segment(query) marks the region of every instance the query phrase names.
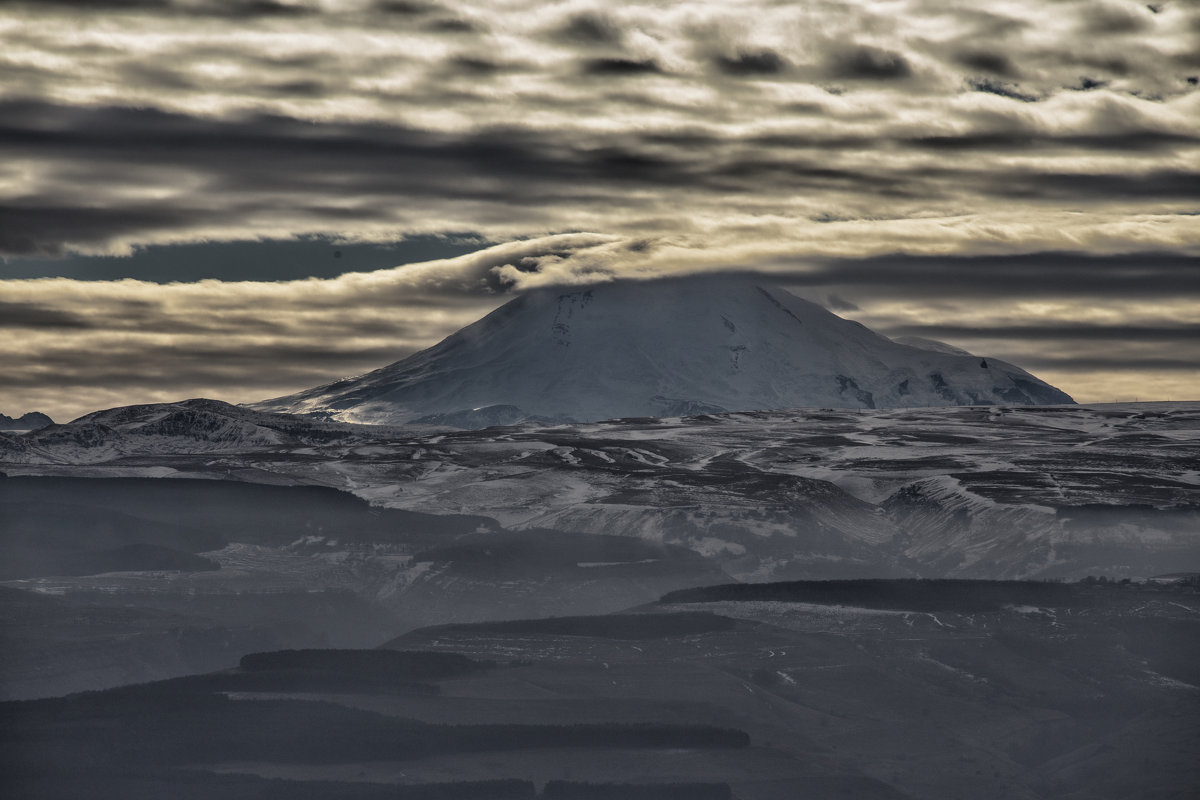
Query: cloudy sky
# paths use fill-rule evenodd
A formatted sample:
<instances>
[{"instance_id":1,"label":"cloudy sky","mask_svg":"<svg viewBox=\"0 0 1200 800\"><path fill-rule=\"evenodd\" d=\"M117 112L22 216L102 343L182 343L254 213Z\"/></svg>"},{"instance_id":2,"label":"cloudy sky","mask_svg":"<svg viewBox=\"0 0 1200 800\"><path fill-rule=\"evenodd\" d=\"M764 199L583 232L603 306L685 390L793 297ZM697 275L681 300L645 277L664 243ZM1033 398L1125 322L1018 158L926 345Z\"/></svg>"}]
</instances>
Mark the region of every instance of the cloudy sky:
<instances>
[{"instance_id":1,"label":"cloudy sky","mask_svg":"<svg viewBox=\"0 0 1200 800\"><path fill-rule=\"evenodd\" d=\"M63 420L101 407L200 396L249 402L374 368L431 344L526 287L731 269L769 273L810 299L886 333L927 336L1016 362L1084 401L1200 398L1200 4L1192 0L940 0L609 2L378 0L61 0L0 3L0 386L0 413L41 410Z\"/></svg>"}]
</instances>

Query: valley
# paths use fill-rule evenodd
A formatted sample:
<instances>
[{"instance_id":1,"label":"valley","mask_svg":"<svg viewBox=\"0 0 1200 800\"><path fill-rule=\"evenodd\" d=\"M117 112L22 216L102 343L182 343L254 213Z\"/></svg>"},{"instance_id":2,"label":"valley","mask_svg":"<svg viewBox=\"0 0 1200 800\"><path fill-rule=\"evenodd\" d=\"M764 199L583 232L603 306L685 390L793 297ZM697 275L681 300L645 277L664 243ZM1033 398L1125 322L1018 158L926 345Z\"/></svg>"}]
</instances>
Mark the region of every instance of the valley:
<instances>
[{"instance_id":1,"label":"valley","mask_svg":"<svg viewBox=\"0 0 1200 800\"><path fill-rule=\"evenodd\" d=\"M464 430L440 426L365 426L197 400L116 409L19 435L0 434L0 545L5 553L0 605L6 786L27 797L157 797L296 798L738 798L1187 798L1197 783L1200 604L1186 576L1200 570L1200 404L770 411Z\"/></svg>"},{"instance_id":2,"label":"valley","mask_svg":"<svg viewBox=\"0 0 1200 800\"><path fill-rule=\"evenodd\" d=\"M148 797L167 782L194 796L400 798L602 797L607 798L900 798L1187 797L1200 777L1193 755L1199 740L1200 595L1177 589L1010 583L877 581L833 583L844 603L720 599L720 590L693 590L615 615L439 626L414 630L371 650L288 651L245 657L236 669L135 687L47 700L3 704L6 774L32 797L69 797L85 780L103 796ZM38 767L49 759L77 765L67 774ZM1032 592L1048 605L1018 606L997 601L1027 598ZM812 586L780 583L772 592L811 593ZM986 611L974 607L976 588L997 604ZM100 743L89 732L116 724L119 731ZM873 608L880 591L893 593L888 609ZM915 591L923 611L902 608Z\"/></svg>"}]
</instances>

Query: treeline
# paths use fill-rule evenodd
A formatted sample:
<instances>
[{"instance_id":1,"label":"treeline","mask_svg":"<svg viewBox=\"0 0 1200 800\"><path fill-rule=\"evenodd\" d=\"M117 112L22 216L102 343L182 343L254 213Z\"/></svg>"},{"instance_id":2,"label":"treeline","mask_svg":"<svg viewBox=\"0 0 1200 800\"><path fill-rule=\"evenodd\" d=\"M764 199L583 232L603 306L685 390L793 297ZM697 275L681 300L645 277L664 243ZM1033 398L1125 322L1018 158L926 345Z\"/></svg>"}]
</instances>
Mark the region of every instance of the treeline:
<instances>
[{"instance_id":1,"label":"treeline","mask_svg":"<svg viewBox=\"0 0 1200 800\"><path fill-rule=\"evenodd\" d=\"M415 651L359 650L287 650L243 655L238 669L176 678L130 687L119 687L102 694L92 693L93 700L77 699L77 708L89 702L102 703L107 708L131 707L140 703L191 704L205 705L207 695L229 692L266 693L411 695L434 696L440 691L435 682L478 673L495 667L495 662L475 660L459 654Z\"/></svg>"},{"instance_id":2,"label":"treeline","mask_svg":"<svg viewBox=\"0 0 1200 800\"><path fill-rule=\"evenodd\" d=\"M336 671L310 670L285 670L281 671L241 672L234 671L181 678L171 680L199 692L226 692L312 694L359 694L436 696L441 692L436 684L395 677L340 673Z\"/></svg>"},{"instance_id":3,"label":"treeline","mask_svg":"<svg viewBox=\"0 0 1200 800\"><path fill-rule=\"evenodd\" d=\"M733 800L732 788L726 783L690 783L628 784L549 781L540 796L533 781L518 779L443 782L411 785L362 782L301 781L260 778L255 776L214 774L197 770L148 770L141 772L94 770L83 773L73 770L59 770L52 773L20 776L19 788L25 792L22 796L35 796L44 800L109 800L157 800L166 796L176 800L279 800L485 800L636 800Z\"/></svg>"},{"instance_id":4,"label":"treeline","mask_svg":"<svg viewBox=\"0 0 1200 800\"><path fill-rule=\"evenodd\" d=\"M732 788L726 783L693 783L631 784L571 782L555 780L547 783L541 796L547 800L733 800Z\"/></svg>"},{"instance_id":5,"label":"treeline","mask_svg":"<svg viewBox=\"0 0 1200 800\"><path fill-rule=\"evenodd\" d=\"M660 603L683 603L769 601L853 606L889 610L979 612L996 611L1008 605L1061 606L1085 604L1091 601L1073 585L1047 582L938 579L861 579L856 580L802 581L744 584L730 584L674 591L662 596Z\"/></svg>"},{"instance_id":6,"label":"treeline","mask_svg":"<svg viewBox=\"0 0 1200 800\"><path fill-rule=\"evenodd\" d=\"M650 724L531 725L439 725L384 715L331 703L305 700L234 700L223 694L198 694L187 685L166 682L143 689L137 687L44 700L0 704L0 749L25 754L26 767L68 764L169 766L237 760L312 764L402 760L457 753L555 748L740 748L749 746L749 737L741 730L700 725Z\"/></svg>"},{"instance_id":7,"label":"treeline","mask_svg":"<svg viewBox=\"0 0 1200 800\"><path fill-rule=\"evenodd\" d=\"M734 630L737 620L707 612L682 612L675 613L621 614L586 616L556 617L537 619L444 625L423 629L423 632L479 634L576 636L616 639L648 639L701 634Z\"/></svg>"},{"instance_id":8,"label":"treeline","mask_svg":"<svg viewBox=\"0 0 1200 800\"><path fill-rule=\"evenodd\" d=\"M307 650L285 650L251 654L241 657L239 670L177 679L171 683L197 691L216 692L394 694L437 695L438 687L429 682L471 675L495 667L495 662L475 660L459 654L417 651L333 649L311 649Z\"/></svg>"},{"instance_id":9,"label":"treeline","mask_svg":"<svg viewBox=\"0 0 1200 800\"><path fill-rule=\"evenodd\" d=\"M521 780L405 786L278 781L197 772L195 766L233 761L284 764L356 764L375 761L400 761L453 754L571 748L688 749L749 747L749 735L738 729L692 724L446 725L395 717L329 702L294 699L233 699L229 691L283 692L308 680L335 680L339 669L357 675L350 680L392 680L396 686L422 686L396 682L396 676L429 678L479 669L481 664L456 654L376 651L298 651L256 654L247 658L240 670L39 700L0 703L0 774L12 796L48 798L118 798L125 800L169 796L176 800L284 800L333 797L360 800L388 797L398 800L503 800L536 797L534 784ZM563 783L552 788L548 797L589 797L728 799L726 788L718 785L623 787Z\"/></svg>"},{"instance_id":10,"label":"treeline","mask_svg":"<svg viewBox=\"0 0 1200 800\"><path fill-rule=\"evenodd\" d=\"M304 781L261 778L249 775L223 775L194 770L94 770L60 769L38 774L7 774L6 787L16 789L19 797L36 797L43 800L159 800L166 798L173 800L304 800L479 800L534 800L538 797L535 785L527 780L507 779L403 785L362 782Z\"/></svg>"},{"instance_id":11,"label":"treeline","mask_svg":"<svg viewBox=\"0 0 1200 800\"><path fill-rule=\"evenodd\" d=\"M108 549L96 550L79 549L75 550L13 546L2 549L6 559L0 565L0 580L48 576L84 576L110 572L163 570L196 572L218 570L221 566L216 562L195 554L153 544L137 543Z\"/></svg>"},{"instance_id":12,"label":"treeline","mask_svg":"<svg viewBox=\"0 0 1200 800\"><path fill-rule=\"evenodd\" d=\"M400 678L408 680L434 680L464 676L492 668L495 662L475 660L457 653L413 651L347 649L306 649L302 650L286 650L249 654L242 657L239 665L242 670L249 672L271 672L316 671L335 672L342 675L389 679Z\"/></svg>"}]
</instances>

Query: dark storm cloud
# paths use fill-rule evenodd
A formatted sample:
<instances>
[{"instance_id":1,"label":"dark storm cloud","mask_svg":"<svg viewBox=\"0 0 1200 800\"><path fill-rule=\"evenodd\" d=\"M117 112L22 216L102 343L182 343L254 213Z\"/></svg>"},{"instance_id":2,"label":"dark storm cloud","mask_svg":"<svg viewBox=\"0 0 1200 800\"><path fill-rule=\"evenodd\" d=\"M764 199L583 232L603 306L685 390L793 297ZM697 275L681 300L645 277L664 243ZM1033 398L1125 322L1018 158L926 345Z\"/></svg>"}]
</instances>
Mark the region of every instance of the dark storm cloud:
<instances>
[{"instance_id":1,"label":"dark storm cloud","mask_svg":"<svg viewBox=\"0 0 1200 800\"><path fill-rule=\"evenodd\" d=\"M499 130L484 136L444 137L419 131L373 126L315 126L284 118L258 117L238 124L202 120L147 110L116 109L84 110L9 102L0 106L0 146L14 158L52 158L65 165L80 164L95 178L109 171L115 181L136 182L141 173L166 168L202 178L209 191L229 192L238 198L233 206L218 208L187 202L177 204L117 202L99 207L89 198L77 197L74 184L60 188L55 196L22 197L0 208L0 249L17 254L60 252L64 241L87 243L160 228L189 227L268 210L277 202L261 193L290 193L289 209L303 196L332 196L352 178L357 195L466 196L478 199L511 200L526 193L531 201L542 191L538 185L559 181L564 187L594 171L622 165L619 154L602 151L581 159L567 158L533 137ZM349 213L366 219L375 211L357 204ZM468 196L455 182L473 185Z\"/></svg>"},{"instance_id":2,"label":"dark storm cloud","mask_svg":"<svg viewBox=\"0 0 1200 800\"><path fill-rule=\"evenodd\" d=\"M41 7L58 7L75 9L92 13L108 11L154 11L193 15L225 17L234 19L276 16L292 17L319 13L320 9L315 3L293 2L278 2L274 0L192 0L186 3L179 0L15 0L10 5L34 8Z\"/></svg>"},{"instance_id":3,"label":"dark storm cloud","mask_svg":"<svg viewBox=\"0 0 1200 800\"><path fill-rule=\"evenodd\" d=\"M1129 75L1134 72L1134 66L1127 60L1119 56L1093 56L1085 54L1072 55L1067 54L1057 60L1063 67L1075 67L1100 70L1112 76L1123 77Z\"/></svg>"},{"instance_id":4,"label":"dark storm cloud","mask_svg":"<svg viewBox=\"0 0 1200 800\"><path fill-rule=\"evenodd\" d=\"M229 193L237 204L218 208L198 204L115 203L99 208L89 201L77 206L73 184L61 189L56 197L22 198L0 208L0 247L17 254L60 252L65 240L81 243L164 228L214 223L224 218L268 211L276 201L261 193L288 193L288 208L295 211L302 196L329 196L352 179L356 194L368 197L384 195L458 197L499 202L548 200L575 187L601 182L680 183L686 176L668 160L615 147L580 148L543 141L522 132L497 130L483 135L449 137L411 130L370 125L314 126L285 118L260 116L237 124L203 120L145 110L118 109L84 110L25 103L0 104L0 146L18 158L52 158L66 165L81 164L94 180L108 171L115 183L135 181L140 173L165 168L202 177L209 192ZM386 212L355 205L346 212L361 219ZM331 209L318 207L318 216L329 216Z\"/></svg>"},{"instance_id":5,"label":"dark storm cloud","mask_svg":"<svg viewBox=\"0 0 1200 800\"><path fill-rule=\"evenodd\" d=\"M383 293L377 302L360 302L357 317L352 324L323 315L312 315L298 320L281 316L267 316L252 309L223 310L206 318L201 315L177 315L154 303L119 303L105 304L85 315L31 305L0 303L0 328L55 329L89 330L111 333L151 331L161 337L197 336L210 340L219 340L232 330L249 337L273 336L282 339L303 339L309 348L326 339L329 352L339 352L337 343L349 330L358 338L384 337L396 341L419 339L426 334L426 327L387 314L371 315L369 311L392 311L398 298L389 293ZM453 308L454 295L462 294L446 288L441 291L406 290L402 300L409 303L436 302ZM287 348L271 351L261 344L253 348L257 356L244 356L265 360L290 353ZM310 302L309 310L335 309L338 304ZM469 306L479 307L477 300Z\"/></svg>"},{"instance_id":6,"label":"dark storm cloud","mask_svg":"<svg viewBox=\"0 0 1200 800\"><path fill-rule=\"evenodd\" d=\"M453 187L426 184L424 180L438 174L540 175L534 168L570 178L572 161L559 155L543 140L520 131L499 129L476 135L450 136L403 127L366 124L316 125L287 117L260 115L232 123L142 109L78 109L38 104L0 103L0 147L29 158L54 156L68 163L78 158L89 164L131 167L158 165L194 169L232 186L249 188L271 174L282 189L337 180L342 170L361 170L355 177L370 180L372 175L391 188L425 192L453 191Z\"/></svg>"},{"instance_id":7,"label":"dark storm cloud","mask_svg":"<svg viewBox=\"0 0 1200 800\"><path fill-rule=\"evenodd\" d=\"M850 80L880 80L885 81L905 79L912 75L912 68L902 54L873 47L858 46L836 54L832 57L829 69L831 75L836 78Z\"/></svg>"},{"instance_id":8,"label":"dark storm cloud","mask_svg":"<svg viewBox=\"0 0 1200 800\"><path fill-rule=\"evenodd\" d=\"M772 75L782 73L787 67L787 63L777 52L767 49L749 51L741 51L733 56L717 56L714 60L718 68L727 75L738 76Z\"/></svg>"},{"instance_id":9,"label":"dark storm cloud","mask_svg":"<svg viewBox=\"0 0 1200 800\"><path fill-rule=\"evenodd\" d=\"M889 332L894 335L910 335L954 341L997 338L1040 341L1061 340L1109 341L1121 344L1136 343L1174 343L1182 341L1200 342L1200 325L1107 325L1068 323L1055 325L1007 325L1002 328L943 324L898 326ZM1190 359L1194 369L1200 362ZM1191 349L1200 351L1200 343Z\"/></svg>"},{"instance_id":10,"label":"dark storm cloud","mask_svg":"<svg viewBox=\"0 0 1200 800\"><path fill-rule=\"evenodd\" d=\"M814 161L805 161L795 158L785 160L745 157L712 166L706 181L711 186L728 191L753 192L756 186L771 185L783 190L812 192L833 191L867 191L879 195L896 198L937 197L943 193L923 174L906 174L902 171L892 174L877 171L831 168Z\"/></svg>"},{"instance_id":11,"label":"dark storm cloud","mask_svg":"<svg viewBox=\"0 0 1200 800\"><path fill-rule=\"evenodd\" d=\"M67 243L103 242L111 238L162 229L188 227L217 219L221 213L194 208L145 203L105 208L73 203L71 196L28 198L0 206L0 255L59 255L65 252Z\"/></svg>"},{"instance_id":12,"label":"dark storm cloud","mask_svg":"<svg viewBox=\"0 0 1200 800\"><path fill-rule=\"evenodd\" d=\"M1117 132L1109 135L1058 135L1016 130L1018 131L964 134L953 136L928 136L907 140L905 144L925 148L955 150L980 149L1003 150L1036 148L1040 153L1066 148L1081 150L1143 152L1170 149L1180 146L1193 147L1200 145L1200 137L1153 130L1137 130Z\"/></svg>"},{"instance_id":13,"label":"dark storm cloud","mask_svg":"<svg viewBox=\"0 0 1200 800\"><path fill-rule=\"evenodd\" d=\"M977 256L932 256L890 255L859 259L831 259L807 270L777 276L795 286L820 286L831 285L884 287L899 295L935 298L983 296L1017 298L1051 297L1075 294L1085 287L1091 297L1200 296L1200 257L1167 252L1100 255L1075 252L1042 252L1038 253Z\"/></svg>"},{"instance_id":14,"label":"dark storm cloud","mask_svg":"<svg viewBox=\"0 0 1200 800\"><path fill-rule=\"evenodd\" d=\"M1018 70L1009 57L1002 53L984 50L972 50L959 53L954 57L958 63L974 71L988 72L1002 77L1011 78L1018 74Z\"/></svg>"},{"instance_id":15,"label":"dark storm cloud","mask_svg":"<svg viewBox=\"0 0 1200 800\"><path fill-rule=\"evenodd\" d=\"M1015 83L987 78L973 78L967 80L967 84L972 91L984 92L1025 102L1036 102L1039 98L1035 95L1022 91L1019 85Z\"/></svg>"},{"instance_id":16,"label":"dark storm cloud","mask_svg":"<svg viewBox=\"0 0 1200 800\"><path fill-rule=\"evenodd\" d=\"M594 11L590 11L572 15L564 23L553 30L551 35L566 41L586 45L615 45L620 43L624 37L624 31L611 17Z\"/></svg>"},{"instance_id":17,"label":"dark storm cloud","mask_svg":"<svg viewBox=\"0 0 1200 800\"><path fill-rule=\"evenodd\" d=\"M1192 397L1191 378L1200 362L1200 318L1193 299L1200 295L1200 257L1163 252L1103 256L1079 252L1046 252L989 256L884 256L862 259L832 259L789 274L774 272L771 276L805 295L831 298L842 292L851 292L859 309L839 309L827 299L826 305L890 336L914 336L944 341L981 355L994 356L1077 387L1077 394L1093 400L1138 395Z\"/></svg>"},{"instance_id":18,"label":"dark storm cloud","mask_svg":"<svg viewBox=\"0 0 1200 800\"><path fill-rule=\"evenodd\" d=\"M1020 150L1058 148L1100 152L1149 151L1198 146L1196 137L1156 130L1118 129L1109 134L1078 136L1023 129L895 140L888 137L823 138L763 135L740 144L710 133L578 138L501 127L456 135L368 123L312 123L276 115L256 115L229 122L145 109L111 108L86 109L26 101L0 102L0 146L12 159L51 164L39 193L13 197L0 205L0 251L10 254L55 254L70 246L101 246L105 241L152 237L156 231L203 228L284 213L331 227L343 220L387 222L397 210L393 197L546 209L573 199L593 203L627 185L670 191L734 192L751 201L787 192L833 192L901 198L947 198L965 191L981 197L1041 201L1200 200L1200 175L1183 169L1153 170L1138 174L1094 172L1083 174L1019 169L980 171L973 164L916 168L876 165L866 168L832 167L803 151L912 147L933 150ZM129 200L120 187L155 186L167 175L196 182L200 191L166 202ZM303 94L319 91L317 85L287 87ZM113 199L98 204L95 198L111 186ZM86 197L78 192L84 180L92 187ZM472 67L490 72L488 61ZM642 201L625 198L630 208Z\"/></svg>"},{"instance_id":19,"label":"dark storm cloud","mask_svg":"<svg viewBox=\"0 0 1200 800\"><path fill-rule=\"evenodd\" d=\"M432 13L441 9L433 3L419 2L415 0L378 0L370 5L375 10L388 14L394 14L404 16L418 16Z\"/></svg>"},{"instance_id":20,"label":"dark storm cloud","mask_svg":"<svg viewBox=\"0 0 1200 800\"><path fill-rule=\"evenodd\" d=\"M991 190L996 196L1027 200L1064 201L1082 197L1102 197L1110 201L1121 200L1133 201L1146 200L1200 200L1200 172L1183 170L1173 171L1156 170L1145 174L1096 173L1092 174L1064 173L1032 173L994 176L990 177Z\"/></svg>"},{"instance_id":21,"label":"dark storm cloud","mask_svg":"<svg viewBox=\"0 0 1200 800\"><path fill-rule=\"evenodd\" d=\"M467 56L457 56L449 60L448 66L449 71L475 77L492 75L501 71L505 68L500 64L489 59Z\"/></svg>"},{"instance_id":22,"label":"dark storm cloud","mask_svg":"<svg viewBox=\"0 0 1200 800\"><path fill-rule=\"evenodd\" d=\"M12 371L12 379L5 383L13 388L34 387L61 389L80 384L102 386L132 385L142 390L176 390L182 386L233 386L268 392L275 387L323 382L343 369L349 372L365 372L409 355L413 350L395 347L323 349L309 345L229 349L199 346L192 348L176 345L158 347L140 342L112 354L112 358L86 363L66 352L47 353L39 364L41 372L15 369L24 360L0 353L0 370ZM266 364L277 365L269 371L260 368Z\"/></svg>"},{"instance_id":23,"label":"dark storm cloud","mask_svg":"<svg viewBox=\"0 0 1200 800\"><path fill-rule=\"evenodd\" d=\"M583 62L582 71L589 75L617 77L622 76L633 76L651 74L661 74L664 70L652 59L640 59L608 57L588 59Z\"/></svg>"},{"instance_id":24,"label":"dark storm cloud","mask_svg":"<svg viewBox=\"0 0 1200 800\"><path fill-rule=\"evenodd\" d=\"M274 95L283 95L297 97L316 98L327 94L327 85L321 81L313 80L295 80L276 83L262 84L255 88L259 91Z\"/></svg>"},{"instance_id":25,"label":"dark storm cloud","mask_svg":"<svg viewBox=\"0 0 1200 800\"><path fill-rule=\"evenodd\" d=\"M175 90L189 90L201 88L201 84L182 71L165 66L142 63L122 65L119 70L123 79L133 85L154 89Z\"/></svg>"},{"instance_id":26,"label":"dark storm cloud","mask_svg":"<svg viewBox=\"0 0 1200 800\"><path fill-rule=\"evenodd\" d=\"M88 322L74 314L61 310L46 308L37 305L21 303L11 303L0 301L0 329L9 328L68 329L84 329L90 327Z\"/></svg>"},{"instance_id":27,"label":"dark storm cloud","mask_svg":"<svg viewBox=\"0 0 1200 800\"><path fill-rule=\"evenodd\" d=\"M1099 35L1141 33L1149 30L1154 26L1153 13L1143 4L1136 4L1108 2L1100 2L1087 6L1083 18L1083 27L1087 33Z\"/></svg>"},{"instance_id":28,"label":"dark storm cloud","mask_svg":"<svg viewBox=\"0 0 1200 800\"><path fill-rule=\"evenodd\" d=\"M464 34L481 33L486 31L486 27L476 21L455 17L448 17L440 19L435 19L428 22L423 26L424 30L435 33L450 34Z\"/></svg>"},{"instance_id":29,"label":"dark storm cloud","mask_svg":"<svg viewBox=\"0 0 1200 800\"><path fill-rule=\"evenodd\" d=\"M13 6L23 6L33 8L41 7L89 10L155 9L168 9L174 4L169 0L11 0L7 4Z\"/></svg>"}]
</instances>

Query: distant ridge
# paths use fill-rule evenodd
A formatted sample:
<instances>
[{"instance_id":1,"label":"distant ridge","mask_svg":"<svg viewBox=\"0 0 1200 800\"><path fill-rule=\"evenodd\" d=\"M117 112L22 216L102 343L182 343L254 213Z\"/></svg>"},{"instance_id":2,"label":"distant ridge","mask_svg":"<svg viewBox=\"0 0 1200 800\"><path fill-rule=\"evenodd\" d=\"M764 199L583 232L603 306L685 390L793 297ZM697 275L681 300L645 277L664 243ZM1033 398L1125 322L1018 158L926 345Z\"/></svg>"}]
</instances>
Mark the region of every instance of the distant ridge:
<instances>
[{"instance_id":1,"label":"distant ridge","mask_svg":"<svg viewBox=\"0 0 1200 800\"><path fill-rule=\"evenodd\" d=\"M48 416L39 412L29 412L16 419L0 413L0 430L11 431L29 431L44 428L54 424L53 420Z\"/></svg>"},{"instance_id":2,"label":"distant ridge","mask_svg":"<svg viewBox=\"0 0 1200 800\"><path fill-rule=\"evenodd\" d=\"M966 405L1046 405L1074 403L1068 395L1013 365L924 340L916 347L896 342L773 285L744 278L703 276L650 282L617 282L574 291L544 289L526 293L428 349L374 372L252 405L261 411L323 414L343 421L391 424L419 422L470 428L532 420L547 422L587 421L634 416L658 417L797 407L881 408Z\"/></svg>"}]
</instances>

